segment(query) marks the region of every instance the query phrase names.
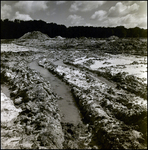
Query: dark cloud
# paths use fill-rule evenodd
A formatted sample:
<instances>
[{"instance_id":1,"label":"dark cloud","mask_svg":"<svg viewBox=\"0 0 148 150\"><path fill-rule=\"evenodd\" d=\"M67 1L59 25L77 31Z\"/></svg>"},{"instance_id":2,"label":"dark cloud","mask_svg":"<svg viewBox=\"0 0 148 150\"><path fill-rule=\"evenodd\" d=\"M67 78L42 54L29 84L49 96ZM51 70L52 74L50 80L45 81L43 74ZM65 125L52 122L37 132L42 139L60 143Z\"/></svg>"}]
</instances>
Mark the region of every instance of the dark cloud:
<instances>
[{"instance_id":1,"label":"dark cloud","mask_svg":"<svg viewBox=\"0 0 148 150\"><path fill-rule=\"evenodd\" d=\"M66 1L57 1L56 4L59 5L66 3Z\"/></svg>"},{"instance_id":2,"label":"dark cloud","mask_svg":"<svg viewBox=\"0 0 148 150\"><path fill-rule=\"evenodd\" d=\"M96 11L91 17L91 19L97 19L101 21L102 20L105 18L106 18L106 16L107 12L103 10L98 10L100 11Z\"/></svg>"},{"instance_id":3,"label":"dark cloud","mask_svg":"<svg viewBox=\"0 0 148 150\"><path fill-rule=\"evenodd\" d=\"M70 20L71 25L82 25L84 20L85 19L80 16L73 14L75 15L69 15L67 19L69 22Z\"/></svg>"},{"instance_id":4,"label":"dark cloud","mask_svg":"<svg viewBox=\"0 0 148 150\"><path fill-rule=\"evenodd\" d=\"M75 12L79 11L84 12L90 11L97 8L107 2L103 1L77 1L75 2L71 5L71 6L69 10L71 11L69 12Z\"/></svg>"},{"instance_id":5,"label":"dark cloud","mask_svg":"<svg viewBox=\"0 0 148 150\"><path fill-rule=\"evenodd\" d=\"M48 1L20 1L16 3L15 6L16 8L20 10L24 10L26 13L30 13L38 11L43 10L43 11L47 9L49 7L47 5Z\"/></svg>"},{"instance_id":6,"label":"dark cloud","mask_svg":"<svg viewBox=\"0 0 148 150\"><path fill-rule=\"evenodd\" d=\"M122 25L128 28L130 27L134 27L139 26L137 27L147 28L147 1L2 1L1 4L1 18L4 19L20 19L27 20L32 19L36 20L39 19L43 20L47 22L54 22L59 24L63 24L67 26L75 25L78 26L82 25L87 26L85 25L92 26L118 26Z\"/></svg>"},{"instance_id":7,"label":"dark cloud","mask_svg":"<svg viewBox=\"0 0 148 150\"><path fill-rule=\"evenodd\" d=\"M115 6L112 6L109 10L109 15L107 16L111 17L124 16L128 14L135 13L137 10L138 12L138 10L140 6L136 3L132 4L133 5L128 5L128 7L125 3L123 4L122 2L118 2Z\"/></svg>"},{"instance_id":8,"label":"dark cloud","mask_svg":"<svg viewBox=\"0 0 148 150\"><path fill-rule=\"evenodd\" d=\"M143 10L144 6L144 3L146 7L147 2L142 2L129 1L125 2L117 2L114 6L110 7L109 11L105 15L103 18L103 22L100 22L100 25L103 26L109 26L113 27L120 26L125 26L126 28L130 28L138 26L139 27L146 28L147 26L147 15L146 10L147 10L146 8L144 12ZM101 18L101 16L98 17ZM97 14L96 15L97 17Z\"/></svg>"},{"instance_id":9,"label":"dark cloud","mask_svg":"<svg viewBox=\"0 0 148 150\"><path fill-rule=\"evenodd\" d=\"M2 8L1 9L1 18L3 19L7 19L5 18L10 19L11 19L10 16L10 15L12 11L12 9L10 5L4 4Z\"/></svg>"},{"instance_id":10,"label":"dark cloud","mask_svg":"<svg viewBox=\"0 0 148 150\"><path fill-rule=\"evenodd\" d=\"M14 18L13 19L13 20L17 19L22 20L34 20L29 16L31 15L25 14L20 14L18 10L15 14Z\"/></svg>"},{"instance_id":11,"label":"dark cloud","mask_svg":"<svg viewBox=\"0 0 148 150\"><path fill-rule=\"evenodd\" d=\"M144 17L142 18L137 19L137 16L134 14L127 14L126 16L120 17L108 17L103 23L102 21L102 25L107 26L115 27L116 26L125 26L127 28L131 28L139 26L137 27L143 27L143 25L146 25L147 23L146 17L145 19ZM141 24L142 26L140 26Z\"/></svg>"}]
</instances>

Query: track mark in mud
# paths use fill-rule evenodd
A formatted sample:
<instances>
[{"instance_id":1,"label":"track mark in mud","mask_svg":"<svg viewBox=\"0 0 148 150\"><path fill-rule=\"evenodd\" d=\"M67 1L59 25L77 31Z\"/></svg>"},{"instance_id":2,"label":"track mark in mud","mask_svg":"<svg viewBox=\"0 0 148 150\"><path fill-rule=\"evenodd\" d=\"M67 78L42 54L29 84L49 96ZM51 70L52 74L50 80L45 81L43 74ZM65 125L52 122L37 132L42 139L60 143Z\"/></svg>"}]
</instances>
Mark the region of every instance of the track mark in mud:
<instances>
[{"instance_id":1,"label":"track mark in mud","mask_svg":"<svg viewBox=\"0 0 148 150\"><path fill-rule=\"evenodd\" d=\"M105 84L104 86L104 82L100 80L100 83L95 79L93 75L86 70L81 67L80 69L75 67L59 65L58 66L54 64L55 63L50 61L52 60L47 60L47 62L44 58L45 61L40 61L39 64L44 67L49 69L61 77L65 81L73 87L73 92L77 99L78 99L79 103L84 111L87 118L89 118L88 121L92 123L94 126L94 137L101 138L100 137L101 137L104 131L105 131L105 136L111 140L112 136L113 133L114 135L114 129L110 134L109 128L113 128L112 125L113 123L116 127L115 131L117 135L119 133L118 137L119 137L121 141L120 140L121 144L113 140L114 142L113 141L114 148L118 147L123 148L121 147L127 148L126 141L123 141L123 137L127 138L129 140L128 144L136 148L136 144L134 145L133 146L133 141L134 135L129 131L133 129L132 125L131 127L127 125L125 121L129 119L132 123L134 121L135 115L134 108L139 113L137 116L142 112L145 112L142 114L144 118L141 118L141 121L144 122L145 113L146 111L141 108L138 109L137 106L132 106L133 109L128 108L128 105L130 105L130 102L125 100L125 106L117 102L120 98L116 94L117 89L114 89L108 88L108 84L106 82L110 82L106 80ZM104 118L105 118L109 125L108 130L105 126ZM124 131L124 130L125 127L127 127L128 133L127 135ZM105 148L111 147L110 142L109 140L108 143L106 147ZM137 132L141 132L145 134L140 128ZM139 145L139 140L137 137L136 141ZM100 128L102 122L104 127ZM104 141L101 141L104 148ZM118 119L118 123L117 126L115 125L117 121ZM142 138L146 135L143 135L139 138ZM116 135L112 138L116 139ZM129 98L133 97L132 96L131 94ZM99 88L100 92L99 94L98 90ZM91 95L93 95L89 98L87 98ZM84 90L86 88L89 90ZM95 106L99 106L100 107L95 107ZM100 134L99 137L98 137L98 134ZM138 124L137 122L134 124ZM95 88L98 87L98 89ZM99 97L102 96L102 98ZM111 115L114 114L116 115Z\"/></svg>"},{"instance_id":2,"label":"track mark in mud","mask_svg":"<svg viewBox=\"0 0 148 150\"><path fill-rule=\"evenodd\" d=\"M73 123L76 124L81 123L81 119L82 117L80 112L77 107L77 105L74 99L70 90L69 86L67 85L63 82L57 77L51 73L46 69L45 69L42 67L38 66L37 60L30 63L29 66L31 69L35 69L36 71L40 72L41 75L48 81L49 81L54 92L59 96L58 103L61 113L61 117L63 122L69 123Z\"/></svg>"},{"instance_id":3,"label":"track mark in mud","mask_svg":"<svg viewBox=\"0 0 148 150\"><path fill-rule=\"evenodd\" d=\"M112 87L113 88L117 87L116 86L116 84L111 82L105 78L101 76L98 76L90 72L89 73L92 77L93 78L98 81L101 81L107 84L107 85Z\"/></svg>"},{"instance_id":4,"label":"track mark in mud","mask_svg":"<svg viewBox=\"0 0 148 150\"><path fill-rule=\"evenodd\" d=\"M117 84L116 86L116 83L114 83L108 80L102 76L98 76L98 75L94 73L90 70L84 67L81 67L77 66L77 68L74 64L68 63L63 63L63 61L61 60L57 60L59 61L52 62L56 65L67 67L70 67L75 69L79 68L79 69L84 71L84 73L85 71L87 75L88 74L94 79L96 79L94 80L101 82L99 81L103 82L109 86L113 87L111 88L116 88Z\"/></svg>"}]
</instances>

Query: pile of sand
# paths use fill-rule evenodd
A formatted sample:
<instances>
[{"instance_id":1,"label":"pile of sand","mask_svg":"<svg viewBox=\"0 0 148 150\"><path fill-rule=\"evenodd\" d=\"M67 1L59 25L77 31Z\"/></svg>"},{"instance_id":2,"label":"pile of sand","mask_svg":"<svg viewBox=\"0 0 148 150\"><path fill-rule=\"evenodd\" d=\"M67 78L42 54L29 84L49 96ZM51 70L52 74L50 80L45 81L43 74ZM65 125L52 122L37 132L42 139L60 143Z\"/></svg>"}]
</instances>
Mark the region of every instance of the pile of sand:
<instances>
[{"instance_id":1,"label":"pile of sand","mask_svg":"<svg viewBox=\"0 0 148 150\"><path fill-rule=\"evenodd\" d=\"M119 37L112 35L114 36L111 36L107 39L112 40L118 40L119 38Z\"/></svg>"},{"instance_id":2,"label":"pile of sand","mask_svg":"<svg viewBox=\"0 0 148 150\"><path fill-rule=\"evenodd\" d=\"M56 36L56 39L61 40L63 40L66 39L60 36Z\"/></svg>"},{"instance_id":3,"label":"pile of sand","mask_svg":"<svg viewBox=\"0 0 148 150\"><path fill-rule=\"evenodd\" d=\"M43 40L50 39L48 36L48 35L41 33L43 32L37 31L32 31L34 32L29 32L25 34L21 37L20 36L19 40L26 39L34 39Z\"/></svg>"}]
</instances>

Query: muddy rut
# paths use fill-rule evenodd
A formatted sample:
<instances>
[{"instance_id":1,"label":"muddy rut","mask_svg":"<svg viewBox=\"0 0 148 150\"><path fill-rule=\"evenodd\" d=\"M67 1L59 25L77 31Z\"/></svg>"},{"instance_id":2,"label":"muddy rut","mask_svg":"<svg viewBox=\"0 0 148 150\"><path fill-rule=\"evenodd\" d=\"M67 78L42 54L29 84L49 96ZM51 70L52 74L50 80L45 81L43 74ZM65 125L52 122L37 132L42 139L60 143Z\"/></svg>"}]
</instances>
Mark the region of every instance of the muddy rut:
<instances>
[{"instance_id":1,"label":"muddy rut","mask_svg":"<svg viewBox=\"0 0 148 150\"><path fill-rule=\"evenodd\" d=\"M50 82L52 89L58 96L59 97L58 102L59 107L62 120L62 122L67 123L72 123L76 125L79 123L82 123L81 118L82 120L82 116L74 99L70 90L70 87L67 85L62 81L55 75L51 73L46 69L38 65L38 60L32 61L29 65L30 68L35 70L39 72L46 80Z\"/></svg>"}]
</instances>

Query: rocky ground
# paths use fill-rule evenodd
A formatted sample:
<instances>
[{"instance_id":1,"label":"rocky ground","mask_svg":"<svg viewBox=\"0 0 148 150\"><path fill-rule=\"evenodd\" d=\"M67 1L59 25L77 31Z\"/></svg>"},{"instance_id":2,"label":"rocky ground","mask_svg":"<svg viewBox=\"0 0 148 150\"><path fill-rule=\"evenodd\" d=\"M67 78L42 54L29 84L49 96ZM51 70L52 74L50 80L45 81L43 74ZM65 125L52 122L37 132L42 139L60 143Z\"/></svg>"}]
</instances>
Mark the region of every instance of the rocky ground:
<instances>
[{"instance_id":1,"label":"rocky ground","mask_svg":"<svg viewBox=\"0 0 148 150\"><path fill-rule=\"evenodd\" d=\"M1 138L2 148L27 149L115 149L147 149L147 86L145 73L147 75L146 57L147 53L146 48L147 43L143 40L131 39L120 39L116 37L111 37L107 39L89 39L85 38L77 39L67 39L60 37L50 38L38 31L33 33L28 33L19 39L11 40L7 41L3 39L1 47L1 84L8 87L10 92L10 97L6 94L2 87L1 94L1 103L2 107L1 112L2 119L1 128ZM67 84L70 89L77 104L78 109L82 115L82 122L75 124L68 122L63 122L58 101L60 100L59 95L52 89L52 84L41 75L41 73L30 68L28 64L36 60L39 66L43 67ZM135 70L130 72L131 68Z\"/></svg>"}]
</instances>

